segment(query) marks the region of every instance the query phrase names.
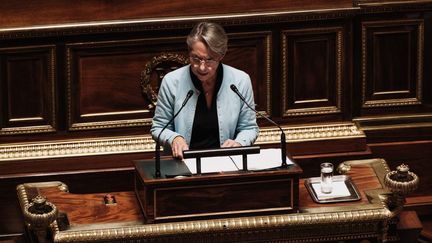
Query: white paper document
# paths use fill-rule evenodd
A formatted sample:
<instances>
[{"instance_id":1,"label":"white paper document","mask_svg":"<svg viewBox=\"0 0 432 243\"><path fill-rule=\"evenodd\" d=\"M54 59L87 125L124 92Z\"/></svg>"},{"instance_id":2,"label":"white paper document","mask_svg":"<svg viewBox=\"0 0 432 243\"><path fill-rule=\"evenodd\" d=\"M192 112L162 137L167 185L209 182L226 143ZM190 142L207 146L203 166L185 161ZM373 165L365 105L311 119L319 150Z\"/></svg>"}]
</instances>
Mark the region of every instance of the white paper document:
<instances>
[{"instance_id":1,"label":"white paper document","mask_svg":"<svg viewBox=\"0 0 432 243\"><path fill-rule=\"evenodd\" d=\"M232 156L210 157L201 158L201 173L208 173L230 171L235 171L243 169L243 160L241 155ZM248 154L247 157L248 166L248 170L262 170L280 167L282 163L281 153L281 149L261 149L259 154ZM185 159L184 161L191 173L195 174L197 170L196 169L196 158L192 159ZM293 164L293 162L287 156L287 165Z\"/></svg>"},{"instance_id":2,"label":"white paper document","mask_svg":"<svg viewBox=\"0 0 432 243\"><path fill-rule=\"evenodd\" d=\"M247 155L247 162L248 170L262 170L280 167L282 163L281 149L276 149L273 148L269 149L261 149L259 154L251 154ZM239 169L242 170L243 168L243 163L242 156L240 155L238 156L231 156ZM287 157L286 159L287 165L295 164Z\"/></svg>"},{"instance_id":3,"label":"white paper document","mask_svg":"<svg viewBox=\"0 0 432 243\"><path fill-rule=\"evenodd\" d=\"M237 171L238 169L232 160L229 156L222 156L220 157L209 157L201 158L201 173L211 173L216 172L233 171ZM192 174L196 174L197 172L196 163L196 159L194 158L192 159L184 159L184 161L186 165Z\"/></svg>"},{"instance_id":4,"label":"white paper document","mask_svg":"<svg viewBox=\"0 0 432 243\"><path fill-rule=\"evenodd\" d=\"M331 198L346 197L351 195L344 181L335 181L331 184L333 188L331 193L326 194L321 192L321 184L319 183L313 183L312 186L314 190L316 193L318 199L321 200L329 198Z\"/></svg>"}]
</instances>

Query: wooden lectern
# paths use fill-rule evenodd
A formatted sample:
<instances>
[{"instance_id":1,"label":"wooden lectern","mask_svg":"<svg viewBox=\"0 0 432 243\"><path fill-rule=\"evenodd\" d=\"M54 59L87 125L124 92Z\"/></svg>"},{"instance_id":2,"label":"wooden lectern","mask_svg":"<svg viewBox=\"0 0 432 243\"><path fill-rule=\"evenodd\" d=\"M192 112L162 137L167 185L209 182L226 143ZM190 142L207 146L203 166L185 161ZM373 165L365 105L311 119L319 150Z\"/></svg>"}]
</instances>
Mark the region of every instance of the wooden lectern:
<instances>
[{"instance_id":1,"label":"wooden lectern","mask_svg":"<svg viewBox=\"0 0 432 243\"><path fill-rule=\"evenodd\" d=\"M419 182L418 177L413 175L411 181L399 182L393 179L400 178L399 173L391 172L383 159L346 161L338 166L338 170L351 178L358 188L361 196L361 200L355 201L319 204L313 201L304 184L308 178L299 180L298 212L289 214L283 213L273 214L271 209L268 213L250 216L232 217L229 213L221 217L191 221L181 219L170 222L146 224L134 191L113 192L99 192L88 194L80 194L69 192L67 185L61 182L43 182L17 185L17 192L27 229L44 242L66 243L75 242L87 243L102 242L148 242L157 243L224 242L229 243L256 242L387 242L405 239L399 233L408 233L412 230L404 232L396 231L397 216L403 208L405 196L416 188ZM266 191L264 195L259 195L263 189L258 190L251 190L245 198L237 199L242 202L244 207L252 207L252 202L270 205L287 205L277 201L281 199ZM256 178L260 186L266 176L288 178L287 171L250 172L260 178ZM238 181L242 179L248 184L247 173L235 176L231 174L227 177L238 177L238 180L221 179L207 186L211 192L211 185L221 188L221 182L226 181L233 185L242 185ZM171 185L173 178L162 178L151 185L175 191ZM200 197L200 193L193 194L190 189L186 191L191 198L188 205L192 207L203 208L196 199ZM165 209L165 215L173 214L177 211L156 204L156 218L161 217L160 209ZM43 214L34 214L32 209L37 204L54 210L48 210ZM194 179L188 177L191 187L209 179L204 177ZM216 194L207 196L219 201L228 196ZM182 202L173 195L169 195L179 209ZM104 201L107 196L115 197L115 205ZM44 204L38 203L38 195L47 199ZM403 242L415 242L415 234L413 238ZM153 188L153 192L158 198L158 190ZM175 214L185 217L185 212ZM137 166L146 164L138 161ZM59 218L52 217L58 212ZM419 232L417 225L413 230ZM145 179L151 182L156 179ZM173 166L181 166L180 162ZM185 184L189 182L178 180Z\"/></svg>"},{"instance_id":2,"label":"wooden lectern","mask_svg":"<svg viewBox=\"0 0 432 243\"><path fill-rule=\"evenodd\" d=\"M145 218L146 223L163 222L184 220L234 216L285 213L297 212L298 206L299 177L303 170L298 165L293 164L286 167L260 171L242 171L226 172L192 175L186 165L181 160L161 159L161 178L155 178L155 165L154 160L145 160L133 161L136 169L135 184L135 191Z\"/></svg>"}]
</instances>

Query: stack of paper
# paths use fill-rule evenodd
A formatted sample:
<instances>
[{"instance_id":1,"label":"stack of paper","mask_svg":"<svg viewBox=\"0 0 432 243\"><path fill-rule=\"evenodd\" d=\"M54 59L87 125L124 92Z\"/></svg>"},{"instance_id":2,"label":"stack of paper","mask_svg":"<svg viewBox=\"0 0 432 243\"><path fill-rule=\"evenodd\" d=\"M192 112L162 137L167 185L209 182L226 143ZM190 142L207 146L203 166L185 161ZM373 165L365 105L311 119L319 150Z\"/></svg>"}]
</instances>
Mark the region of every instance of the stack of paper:
<instances>
[{"instance_id":1,"label":"stack of paper","mask_svg":"<svg viewBox=\"0 0 432 243\"><path fill-rule=\"evenodd\" d=\"M201 158L201 172L204 173L222 172L229 171L235 171L243 169L243 161L241 155L234 156L230 156L212 157ZM280 167L282 162L281 155L281 149L261 149L259 154L251 154L247 155L248 170L262 170ZM196 174L196 159L185 159L184 161L191 173ZM294 163L287 157L287 164L289 165Z\"/></svg>"},{"instance_id":2,"label":"stack of paper","mask_svg":"<svg viewBox=\"0 0 432 243\"><path fill-rule=\"evenodd\" d=\"M332 185L333 188L331 193L322 193L321 191L321 187L320 183L313 183L312 186L316 194L318 199L320 200L332 198L346 197L351 195L344 181L335 181L337 182L333 182Z\"/></svg>"}]
</instances>

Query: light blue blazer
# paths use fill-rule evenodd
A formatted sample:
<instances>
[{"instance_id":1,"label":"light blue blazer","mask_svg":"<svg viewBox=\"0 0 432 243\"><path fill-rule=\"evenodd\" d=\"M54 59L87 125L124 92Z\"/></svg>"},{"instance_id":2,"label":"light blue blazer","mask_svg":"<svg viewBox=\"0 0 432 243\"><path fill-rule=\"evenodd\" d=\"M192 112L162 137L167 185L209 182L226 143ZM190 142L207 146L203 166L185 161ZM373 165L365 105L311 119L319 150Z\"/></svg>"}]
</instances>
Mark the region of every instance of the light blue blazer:
<instances>
[{"instance_id":1,"label":"light blue blazer","mask_svg":"<svg viewBox=\"0 0 432 243\"><path fill-rule=\"evenodd\" d=\"M186 65L165 75L161 84L151 130L152 137L156 140L162 129L181 107L189 90L193 90L194 93L183 109L175 119L173 123L169 124L160 136L160 142L167 150L176 136L183 136L189 146L190 144L193 124L197 101L200 91L195 88L191 79L190 72L190 65ZM258 136L259 130L256 121L256 116L255 112L248 108L240 98L230 88L231 83L235 85L251 107L255 107L252 85L249 75L242 71L227 65L223 64L223 78L221 86L217 96L217 110L220 140L221 144L228 139L232 139L244 146L248 146L253 144Z\"/></svg>"}]
</instances>

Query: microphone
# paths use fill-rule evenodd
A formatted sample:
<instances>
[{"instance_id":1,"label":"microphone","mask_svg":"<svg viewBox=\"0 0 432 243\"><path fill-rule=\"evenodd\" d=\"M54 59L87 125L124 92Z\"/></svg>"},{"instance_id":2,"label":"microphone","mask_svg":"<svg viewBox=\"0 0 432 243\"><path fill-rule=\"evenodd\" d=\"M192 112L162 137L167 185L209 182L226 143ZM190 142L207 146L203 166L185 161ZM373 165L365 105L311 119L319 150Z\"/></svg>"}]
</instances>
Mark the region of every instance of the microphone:
<instances>
[{"instance_id":1,"label":"microphone","mask_svg":"<svg viewBox=\"0 0 432 243\"><path fill-rule=\"evenodd\" d=\"M155 176L156 178L160 178L161 174L160 169L160 147L160 137L162 133L167 127L167 126L173 122L176 117L181 111L192 96L194 92L192 91L194 90L189 90L181 107L169 121L162 129L159 133L156 141L155 156Z\"/></svg>"},{"instance_id":2,"label":"microphone","mask_svg":"<svg viewBox=\"0 0 432 243\"><path fill-rule=\"evenodd\" d=\"M275 122L269 118L265 116L260 113L255 109L248 104L243 96L234 84L231 84L230 87L232 90L232 91L236 93L239 97L247 106L249 108L255 112L255 113L264 118L268 121L274 125L278 127L281 132L281 145L282 167L286 167L287 166L286 157L286 136L282 128Z\"/></svg>"}]
</instances>

